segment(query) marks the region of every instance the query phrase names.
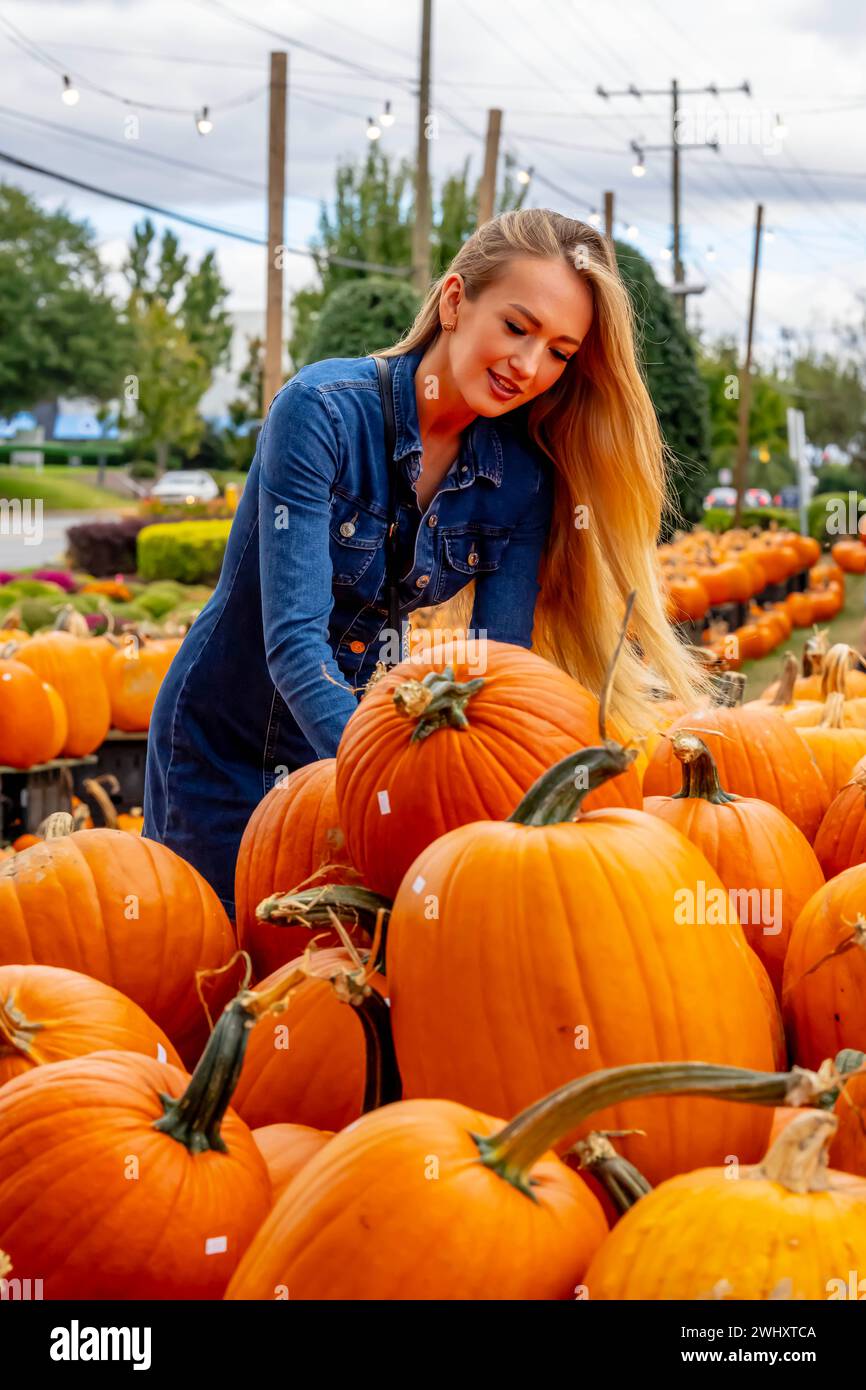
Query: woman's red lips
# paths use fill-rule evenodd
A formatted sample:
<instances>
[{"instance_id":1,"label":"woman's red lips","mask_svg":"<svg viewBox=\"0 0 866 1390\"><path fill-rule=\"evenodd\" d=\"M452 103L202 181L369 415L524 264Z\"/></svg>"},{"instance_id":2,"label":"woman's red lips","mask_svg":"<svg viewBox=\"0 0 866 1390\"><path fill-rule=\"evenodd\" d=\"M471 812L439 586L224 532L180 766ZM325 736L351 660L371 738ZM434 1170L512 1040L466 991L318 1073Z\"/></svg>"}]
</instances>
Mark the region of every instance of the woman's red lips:
<instances>
[{"instance_id":1,"label":"woman's red lips","mask_svg":"<svg viewBox=\"0 0 866 1390\"><path fill-rule=\"evenodd\" d=\"M502 377L491 369L487 370L502 390L517 394L519 390L515 383L506 378Z\"/></svg>"}]
</instances>

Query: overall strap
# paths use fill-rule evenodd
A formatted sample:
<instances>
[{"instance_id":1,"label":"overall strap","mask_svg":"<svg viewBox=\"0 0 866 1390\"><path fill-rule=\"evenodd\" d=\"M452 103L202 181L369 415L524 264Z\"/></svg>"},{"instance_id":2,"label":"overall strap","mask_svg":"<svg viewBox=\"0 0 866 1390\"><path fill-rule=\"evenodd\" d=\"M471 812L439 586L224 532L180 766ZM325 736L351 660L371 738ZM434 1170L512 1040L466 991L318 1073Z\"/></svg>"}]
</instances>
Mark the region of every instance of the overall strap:
<instances>
[{"instance_id":1,"label":"overall strap","mask_svg":"<svg viewBox=\"0 0 866 1390\"><path fill-rule=\"evenodd\" d=\"M384 422L386 456L389 478L389 494L388 523L385 541L385 578L388 612L388 627L400 636L399 649L402 656L402 629L399 610L398 576L396 546L397 488L396 470L393 457L396 446L396 426L390 368L386 358L371 354L377 367Z\"/></svg>"}]
</instances>

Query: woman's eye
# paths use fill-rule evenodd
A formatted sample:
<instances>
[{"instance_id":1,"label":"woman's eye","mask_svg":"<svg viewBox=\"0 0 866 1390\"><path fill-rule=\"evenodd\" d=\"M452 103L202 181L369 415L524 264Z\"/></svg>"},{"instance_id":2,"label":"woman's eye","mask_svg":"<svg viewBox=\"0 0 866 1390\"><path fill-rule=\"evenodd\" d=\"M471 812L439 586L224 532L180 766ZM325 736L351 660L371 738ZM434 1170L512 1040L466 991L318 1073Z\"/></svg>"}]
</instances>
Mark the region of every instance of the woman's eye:
<instances>
[{"instance_id":1,"label":"woman's eye","mask_svg":"<svg viewBox=\"0 0 866 1390\"><path fill-rule=\"evenodd\" d=\"M506 320L507 325L511 331L519 335L524 336L526 331L511 321Z\"/></svg>"},{"instance_id":2,"label":"woman's eye","mask_svg":"<svg viewBox=\"0 0 866 1390\"><path fill-rule=\"evenodd\" d=\"M561 362L566 362L570 361L570 355L567 355L554 350L554 356L558 358Z\"/></svg>"},{"instance_id":3,"label":"woman's eye","mask_svg":"<svg viewBox=\"0 0 866 1390\"><path fill-rule=\"evenodd\" d=\"M525 336L525 330L511 321L505 320L507 327L514 333L520 336ZM557 351L558 350L552 350L555 357L562 362L566 363L570 360L570 356Z\"/></svg>"}]
</instances>

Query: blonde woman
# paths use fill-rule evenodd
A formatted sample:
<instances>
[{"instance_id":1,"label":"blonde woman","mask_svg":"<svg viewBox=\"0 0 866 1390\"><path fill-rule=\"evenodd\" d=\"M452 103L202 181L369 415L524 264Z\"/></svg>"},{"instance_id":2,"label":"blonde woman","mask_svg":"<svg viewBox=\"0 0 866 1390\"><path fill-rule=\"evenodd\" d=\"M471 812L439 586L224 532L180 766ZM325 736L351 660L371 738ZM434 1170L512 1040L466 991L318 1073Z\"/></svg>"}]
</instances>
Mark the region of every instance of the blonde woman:
<instances>
[{"instance_id":1,"label":"blonde woman","mask_svg":"<svg viewBox=\"0 0 866 1390\"><path fill-rule=\"evenodd\" d=\"M533 648L598 693L618 637L626 596L636 590L630 637L618 666L611 711L633 729L646 727L652 682L691 702L705 692L703 677L666 622L654 548L666 497L665 456L654 410L637 364L631 307L609 244L591 227L546 209L507 212L478 228L430 290L408 334L383 352L394 418L394 450L385 445L386 402L374 357L326 360L303 367L272 401L229 540L218 586L184 642L159 693L149 733L144 834L167 844L203 871L233 917L233 871L242 832L258 801L285 772L333 754L387 641L392 651L385 553L390 545L396 577L390 612L401 623L415 609L459 597L463 623L472 633Z\"/></svg>"}]
</instances>

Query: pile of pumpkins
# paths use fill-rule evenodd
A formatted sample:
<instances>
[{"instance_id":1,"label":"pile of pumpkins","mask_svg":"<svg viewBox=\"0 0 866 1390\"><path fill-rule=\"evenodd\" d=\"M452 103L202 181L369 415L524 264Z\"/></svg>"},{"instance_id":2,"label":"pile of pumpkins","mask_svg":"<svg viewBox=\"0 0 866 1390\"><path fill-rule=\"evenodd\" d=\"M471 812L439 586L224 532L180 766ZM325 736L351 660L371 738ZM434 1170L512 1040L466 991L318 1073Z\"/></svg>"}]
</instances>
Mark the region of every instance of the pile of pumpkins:
<instances>
[{"instance_id":1,"label":"pile of pumpkins","mask_svg":"<svg viewBox=\"0 0 866 1390\"><path fill-rule=\"evenodd\" d=\"M834 546L832 561L821 562L821 547L814 539L783 530L749 532L735 529L718 536L698 529L658 549L660 569L667 594L668 617L674 622L702 623L713 616L710 610L729 603L747 604L747 621L735 627L723 620L708 621L700 640L731 669L738 669L743 661L765 657L790 637L792 629L830 621L843 607L845 572L855 572L849 550L854 549L866 558L866 547L855 541ZM754 601L758 594L808 569L808 588L790 593L782 601L760 604Z\"/></svg>"},{"instance_id":2,"label":"pile of pumpkins","mask_svg":"<svg viewBox=\"0 0 866 1390\"><path fill-rule=\"evenodd\" d=\"M41 1277L46 1299L820 1299L866 1260L866 916L866 682L848 650L811 647L808 673L791 669L761 700L735 704L736 674L701 711L659 700L655 731L640 744L574 679L524 648L488 642L481 672L454 648L405 662L373 683L346 727L335 759L321 759L278 782L250 817L237 860L234 923L202 876L167 847L109 829L57 830L0 868L0 1248L16 1278Z\"/></svg>"},{"instance_id":3,"label":"pile of pumpkins","mask_svg":"<svg viewBox=\"0 0 866 1390\"><path fill-rule=\"evenodd\" d=\"M137 632L92 635L82 616L66 608L58 616L54 627L31 634L19 627L0 628L0 766L24 769L62 757L81 757L93 752L103 743L111 727L126 732L147 731L157 692L182 639L178 637L149 638Z\"/></svg>"}]
</instances>

